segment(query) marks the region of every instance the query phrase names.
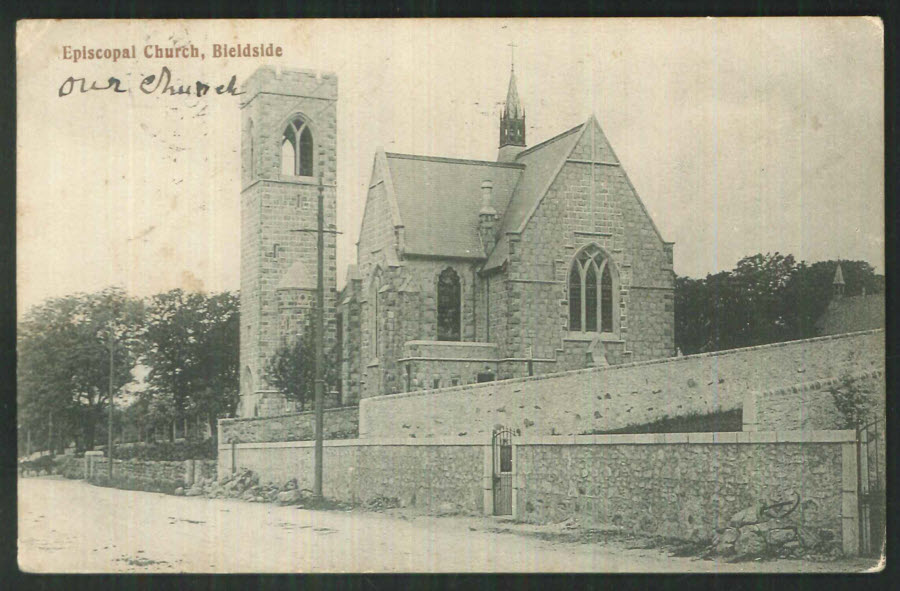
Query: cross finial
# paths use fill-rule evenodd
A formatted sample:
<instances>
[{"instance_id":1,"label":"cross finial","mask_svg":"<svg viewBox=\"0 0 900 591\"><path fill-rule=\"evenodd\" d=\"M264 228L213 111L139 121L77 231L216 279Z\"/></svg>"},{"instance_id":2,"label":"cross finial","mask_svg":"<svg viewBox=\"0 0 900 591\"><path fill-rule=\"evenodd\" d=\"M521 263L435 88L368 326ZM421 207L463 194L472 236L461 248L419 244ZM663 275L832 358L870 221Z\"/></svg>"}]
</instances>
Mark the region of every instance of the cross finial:
<instances>
[{"instance_id":1,"label":"cross finial","mask_svg":"<svg viewBox=\"0 0 900 591\"><path fill-rule=\"evenodd\" d=\"M511 49L511 71L514 71L514 51L517 46L514 42L510 42L508 45Z\"/></svg>"}]
</instances>

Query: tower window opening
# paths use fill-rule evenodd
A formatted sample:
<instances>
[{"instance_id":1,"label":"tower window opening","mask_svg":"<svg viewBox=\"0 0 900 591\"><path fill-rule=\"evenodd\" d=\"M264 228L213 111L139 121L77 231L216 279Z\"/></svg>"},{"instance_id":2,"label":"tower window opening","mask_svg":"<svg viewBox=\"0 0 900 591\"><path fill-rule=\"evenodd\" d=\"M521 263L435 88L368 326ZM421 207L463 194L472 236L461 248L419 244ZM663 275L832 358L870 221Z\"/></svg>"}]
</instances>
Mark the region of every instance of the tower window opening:
<instances>
[{"instance_id":1,"label":"tower window opening","mask_svg":"<svg viewBox=\"0 0 900 591\"><path fill-rule=\"evenodd\" d=\"M295 118L286 127L283 134L281 149L281 171L284 176L313 176L313 140L312 133L307 124L302 118Z\"/></svg>"}]
</instances>

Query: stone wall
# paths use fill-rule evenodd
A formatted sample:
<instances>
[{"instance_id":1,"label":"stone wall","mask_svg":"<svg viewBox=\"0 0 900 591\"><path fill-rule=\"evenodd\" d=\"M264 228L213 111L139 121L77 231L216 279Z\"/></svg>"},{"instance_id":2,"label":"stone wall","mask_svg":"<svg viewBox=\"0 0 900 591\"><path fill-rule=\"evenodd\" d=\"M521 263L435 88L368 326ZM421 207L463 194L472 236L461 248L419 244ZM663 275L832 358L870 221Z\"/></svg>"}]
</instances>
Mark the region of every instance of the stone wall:
<instances>
[{"instance_id":1,"label":"stone wall","mask_svg":"<svg viewBox=\"0 0 900 591\"><path fill-rule=\"evenodd\" d=\"M560 169L520 235L510 239L509 271L510 287L506 356L521 357L530 346L536 357L554 358L568 332L568 304L567 281L572 259L581 248L593 243L601 247L618 272L618 324L615 332L633 354L630 362L668 357L674 354L674 332L672 244L664 242L599 126L590 121L578 142ZM536 167L529 154L524 154L517 161Z\"/></svg>"},{"instance_id":2,"label":"stone wall","mask_svg":"<svg viewBox=\"0 0 900 591\"><path fill-rule=\"evenodd\" d=\"M817 539L831 540L848 555L856 552L858 527L855 434L851 431L820 431L812 432L721 433L528 437L514 438L512 455L513 517L530 523L555 523L574 518L584 527L619 525L622 531L706 542L738 512L760 503L796 502L796 508L784 518L788 525L809 530ZM395 499L398 504L440 513L491 514L493 505L491 447L484 438L447 437L428 440L394 439L325 441L323 493L329 498L352 503L364 503L381 498ZM220 447L218 472L223 475L245 468L257 473L261 483L280 484L295 478L301 488L312 489L314 446L311 442L251 443Z\"/></svg>"},{"instance_id":3,"label":"stone wall","mask_svg":"<svg viewBox=\"0 0 900 591\"><path fill-rule=\"evenodd\" d=\"M848 553L856 552L856 462L854 436L852 430L808 433L726 433L587 436L562 445L554 437L533 445L523 441L514 450L515 512L520 520L537 523L559 522L573 517L583 526L619 525L627 532L701 541L710 540L717 529L724 529L733 515L759 502L768 504L799 499L796 510L784 519L788 524L813 530L817 538L832 539Z\"/></svg>"},{"instance_id":4,"label":"stone wall","mask_svg":"<svg viewBox=\"0 0 900 591\"><path fill-rule=\"evenodd\" d=\"M414 443L407 440L372 443L349 441L325 441L323 461L323 493L329 498L352 503L363 503L380 497L395 498L403 506L411 506L432 510L472 513L482 513L485 445L455 442ZM241 444L234 447L234 465L232 465L232 449L226 445L219 450L219 472L224 475L234 469L248 468L259 475L261 482L283 483L295 477L300 488L313 489L314 447L311 442L292 442L280 444Z\"/></svg>"},{"instance_id":5,"label":"stone wall","mask_svg":"<svg viewBox=\"0 0 900 591\"><path fill-rule=\"evenodd\" d=\"M360 402L360 437L419 437L477 435L487 438L497 423L520 429L523 435L580 434L611 430L666 418L740 408L748 391L763 391L795 384L799 381L834 377L850 372L863 372L884 367L884 331L862 332L654 361L634 363L457 387L428 392L403 394L365 399Z\"/></svg>"},{"instance_id":6,"label":"stone wall","mask_svg":"<svg viewBox=\"0 0 900 591\"><path fill-rule=\"evenodd\" d=\"M154 461L132 460L114 460L113 471L114 478L147 483L156 483L161 484L173 490L179 487L188 487L201 478L217 478L217 460ZM108 459L102 456L92 455L87 455L82 459L83 469L82 478L89 479L105 478L108 473Z\"/></svg>"},{"instance_id":7,"label":"stone wall","mask_svg":"<svg viewBox=\"0 0 900 591\"><path fill-rule=\"evenodd\" d=\"M219 419L218 424L219 445L234 442L240 443L294 441L312 440L315 436L315 411L308 411L261 418L249 418ZM358 434L358 407L347 407L346 408L326 409L323 413L324 436L328 439L356 438Z\"/></svg>"},{"instance_id":8,"label":"stone wall","mask_svg":"<svg viewBox=\"0 0 900 591\"><path fill-rule=\"evenodd\" d=\"M848 428L847 418L835 406L832 390L842 388L846 378L842 376L808 382L762 392L749 392L743 404L744 431L823 430ZM877 369L868 372L848 374L858 388L862 397L868 401L869 411L865 413L867 419L884 421L886 388L884 370Z\"/></svg>"}]
</instances>

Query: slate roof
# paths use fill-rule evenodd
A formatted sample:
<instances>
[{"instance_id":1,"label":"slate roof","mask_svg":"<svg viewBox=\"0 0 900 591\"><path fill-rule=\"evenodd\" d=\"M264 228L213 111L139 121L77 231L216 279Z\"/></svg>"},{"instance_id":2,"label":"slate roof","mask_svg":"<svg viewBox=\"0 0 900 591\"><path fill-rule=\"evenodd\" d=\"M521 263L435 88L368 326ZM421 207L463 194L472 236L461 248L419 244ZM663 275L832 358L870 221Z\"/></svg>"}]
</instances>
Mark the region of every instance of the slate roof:
<instances>
[{"instance_id":1,"label":"slate roof","mask_svg":"<svg viewBox=\"0 0 900 591\"><path fill-rule=\"evenodd\" d=\"M518 231L541 198L558 170L563 160L571 151L579 138L579 133L585 124L582 124L522 152L516 157L516 162L525 165L522 176L508 207L504 210L498 210L501 215L501 224L497 243L484 266L485 270L500 266L508 257L508 243L506 231Z\"/></svg>"},{"instance_id":2,"label":"slate roof","mask_svg":"<svg viewBox=\"0 0 900 591\"><path fill-rule=\"evenodd\" d=\"M885 294L871 294L863 296L851 296L839 298L833 300L817 323L818 334L823 336L828 335L883 328L885 327Z\"/></svg>"},{"instance_id":3,"label":"slate roof","mask_svg":"<svg viewBox=\"0 0 900 591\"><path fill-rule=\"evenodd\" d=\"M479 232L478 213L481 207L481 183L486 180L493 181L492 199L495 208L502 217L525 166L520 164L467 160L386 153L386 160L400 217L405 229L405 252L409 254L484 259L484 254Z\"/></svg>"},{"instance_id":4,"label":"slate roof","mask_svg":"<svg viewBox=\"0 0 900 591\"><path fill-rule=\"evenodd\" d=\"M487 270L501 266L508 257L507 232L521 232L558 172L588 126L597 124L593 116L585 122L519 153L514 162L494 162L423 156L383 152L387 186L395 223L404 226L406 254L486 260L479 232L479 212L481 208L481 183L486 180L493 181L492 201L500 219L496 244L482 268Z\"/></svg>"}]
</instances>

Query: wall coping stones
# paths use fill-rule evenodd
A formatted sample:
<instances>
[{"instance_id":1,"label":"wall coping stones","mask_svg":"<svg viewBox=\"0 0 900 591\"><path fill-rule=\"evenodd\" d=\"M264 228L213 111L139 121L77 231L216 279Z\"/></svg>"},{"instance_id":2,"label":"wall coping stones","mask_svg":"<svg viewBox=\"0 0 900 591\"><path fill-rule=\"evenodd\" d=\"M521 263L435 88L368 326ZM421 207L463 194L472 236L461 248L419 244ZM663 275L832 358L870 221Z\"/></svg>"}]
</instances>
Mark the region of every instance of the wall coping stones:
<instances>
[{"instance_id":1,"label":"wall coping stones","mask_svg":"<svg viewBox=\"0 0 900 591\"><path fill-rule=\"evenodd\" d=\"M525 446L536 445L680 445L788 443L851 443L856 441L856 432L852 430L823 430L815 431L741 432L715 432L693 433L582 435L519 437L513 438L513 444ZM491 440L486 437L436 437L427 439L401 438L357 439L345 440L327 440L322 443L326 447L416 446L491 446ZM239 449L298 448L314 447L315 441L288 441L282 442L241 443L234 444ZM226 451L231 448L231 444L218 446L220 450Z\"/></svg>"},{"instance_id":2,"label":"wall coping stones","mask_svg":"<svg viewBox=\"0 0 900 591\"><path fill-rule=\"evenodd\" d=\"M696 354L679 357L672 357L626 363L610 366L588 368L543 374L532 376L502 380L505 385L550 379L562 376L600 374L622 370L627 368L642 367L660 364L676 364L698 359L713 358L759 350L771 350L804 343L811 343L850 338L872 334L885 333L884 328L875 329L796 340L761 345L750 347ZM478 384L468 384L434 390L427 390L375 396L361 399L360 406L410 397L425 396L436 396L483 388L491 388L496 382L485 382Z\"/></svg>"},{"instance_id":3,"label":"wall coping stones","mask_svg":"<svg viewBox=\"0 0 900 591\"><path fill-rule=\"evenodd\" d=\"M219 425L243 422L260 421L267 421L290 418L301 416L311 416L315 414L314 410L306 411L261 417L244 417L222 418L217 421ZM354 405L324 409L322 413L331 413L351 411L355 411L358 407Z\"/></svg>"},{"instance_id":4,"label":"wall coping stones","mask_svg":"<svg viewBox=\"0 0 900 591\"><path fill-rule=\"evenodd\" d=\"M776 396L794 393L799 393L821 389L825 387L833 386L842 382L845 377L835 377L800 383L755 393L758 396ZM884 376L884 368L879 368L872 370L851 374L846 376L855 379L879 378Z\"/></svg>"}]
</instances>

